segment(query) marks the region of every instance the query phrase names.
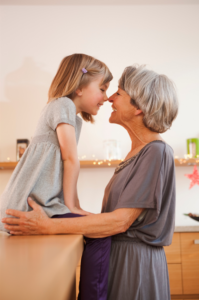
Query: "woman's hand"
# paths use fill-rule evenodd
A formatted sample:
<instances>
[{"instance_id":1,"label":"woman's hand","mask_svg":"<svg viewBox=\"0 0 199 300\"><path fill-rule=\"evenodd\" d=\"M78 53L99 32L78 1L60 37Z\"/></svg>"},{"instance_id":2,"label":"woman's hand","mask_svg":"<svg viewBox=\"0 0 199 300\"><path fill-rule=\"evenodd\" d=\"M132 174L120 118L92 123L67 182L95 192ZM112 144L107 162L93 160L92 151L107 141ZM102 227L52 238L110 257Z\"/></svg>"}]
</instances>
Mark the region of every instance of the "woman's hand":
<instances>
[{"instance_id":1,"label":"woman's hand","mask_svg":"<svg viewBox=\"0 0 199 300\"><path fill-rule=\"evenodd\" d=\"M50 230L49 221L50 219L39 205L37 204L29 197L28 200L29 205L31 206L33 210L29 212L24 212L16 210L10 209L6 210L6 214L13 216L15 218L3 218L1 223L5 223L5 229L9 230L10 234L17 235L36 235L47 234L53 234L53 232L51 233Z\"/></svg>"}]
</instances>

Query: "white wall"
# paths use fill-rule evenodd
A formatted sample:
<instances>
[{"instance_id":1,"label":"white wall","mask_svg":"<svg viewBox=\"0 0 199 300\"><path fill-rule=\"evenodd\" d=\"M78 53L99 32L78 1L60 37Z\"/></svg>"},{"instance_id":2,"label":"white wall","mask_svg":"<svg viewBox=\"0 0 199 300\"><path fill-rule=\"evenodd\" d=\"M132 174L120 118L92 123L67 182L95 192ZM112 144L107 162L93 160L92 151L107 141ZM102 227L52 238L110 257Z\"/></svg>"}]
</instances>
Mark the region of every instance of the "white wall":
<instances>
[{"instance_id":1,"label":"white wall","mask_svg":"<svg viewBox=\"0 0 199 300\"><path fill-rule=\"evenodd\" d=\"M117 82L124 68L134 63L145 64L156 71L168 75L176 84L180 101L180 110L179 115L172 128L162 136L173 148L175 154L182 157L186 152L186 139L192 137L199 137L198 111L199 107L199 61L198 57L199 49L199 5L121 6L86 6L0 6L0 161L5 161L9 156L14 162L15 158L15 144L17 138L32 138L40 112L47 100L47 90L61 60L65 56L75 52L80 52L92 55L107 63L113 73L114 77L108 92L110 96L117 88ZM122 127L107 123L111 111L110 104L106 103L97 116L95 125L84 123L79 145L79 156L86 155L87 159L91 159L93 153L99 158L103 158L103 140L110 139L116 139L120 141L122 146L122 157L128 152L130 145L128 135ZM99 212L105 186L113 173L113 169L82 169L78 184L80 199L84 208L94 212ZM197 223L181 215L185 212L194 212L199 213L199 186L195 186L189 191L189 181L183 174L192 172L192 167L180 168L176 169L177 189L177 206L176 221L177 225ZM0 192L1 194L12 171L0 171Z\"/></svg>"}]
</instances>

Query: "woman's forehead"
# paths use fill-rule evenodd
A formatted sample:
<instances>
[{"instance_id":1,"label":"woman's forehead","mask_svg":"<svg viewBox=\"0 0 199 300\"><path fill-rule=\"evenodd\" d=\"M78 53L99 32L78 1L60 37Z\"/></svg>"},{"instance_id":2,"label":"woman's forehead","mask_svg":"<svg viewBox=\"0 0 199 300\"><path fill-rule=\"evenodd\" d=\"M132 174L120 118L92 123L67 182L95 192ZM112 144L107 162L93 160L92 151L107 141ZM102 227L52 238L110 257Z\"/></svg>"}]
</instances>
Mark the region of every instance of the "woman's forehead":
<instances>
[{"instance_id":1,"label":"woman's forehead","mask_svg":"<svg viewBox=\"0 0 199 300\"><path fill-rule=\"evenodd\" d=\"M120 93L126 94L126 93L119 85L118 87L118 91L119 89Z\"/></svg>"}]
</instances>

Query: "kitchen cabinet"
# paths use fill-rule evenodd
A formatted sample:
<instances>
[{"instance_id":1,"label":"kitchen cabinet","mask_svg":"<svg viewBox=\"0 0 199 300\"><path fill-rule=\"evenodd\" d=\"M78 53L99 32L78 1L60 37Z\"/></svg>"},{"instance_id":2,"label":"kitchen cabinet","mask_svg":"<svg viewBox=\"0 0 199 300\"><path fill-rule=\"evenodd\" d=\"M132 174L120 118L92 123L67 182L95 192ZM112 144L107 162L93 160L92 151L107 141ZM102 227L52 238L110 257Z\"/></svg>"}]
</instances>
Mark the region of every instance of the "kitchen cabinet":
<instances>
[{"instance_id":1,"label":"kitchen cabinet","mask_svg":"<svg viewBox=\"0 0 199 300\"><path fill-rule=\"evenodd\" d=\"M199 294L199 233L181 233L181 246L182 264L183 284L184 294Z\"/></svg>"},{"instance_id":2,"label":"kitchen cabinet","mask_svg":"<svg viewBox=\"0 0 199 300\"><path fill-rule=\"evenodd\" d=\"M174 295L173 299L187 299L190 295L190 299L199 299L199 232L175 232L173 236L172 244L168 247L164 247L167 259L170 284L171 295ZM185 298L182 298L182 294Z\"/></svg>"}]
</instances>

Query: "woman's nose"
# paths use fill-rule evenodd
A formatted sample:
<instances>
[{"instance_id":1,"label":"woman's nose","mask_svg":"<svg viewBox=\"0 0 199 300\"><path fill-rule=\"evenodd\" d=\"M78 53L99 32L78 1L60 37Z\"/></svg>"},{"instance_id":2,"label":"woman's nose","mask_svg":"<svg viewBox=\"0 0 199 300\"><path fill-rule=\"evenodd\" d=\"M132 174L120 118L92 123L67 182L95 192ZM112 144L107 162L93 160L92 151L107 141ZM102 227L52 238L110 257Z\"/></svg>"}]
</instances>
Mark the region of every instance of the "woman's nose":
<instances>
[{"instance_id":1,"label":"woman's nose","mask_svg":"<svg viewBox=\"0 0 199 300\"><path fill-rule=\"evenodd\" d=\"M108 98L108 101L112 103L113 102L113 98L114 94L112 95Z\"/></svg>"}]
</instances>

